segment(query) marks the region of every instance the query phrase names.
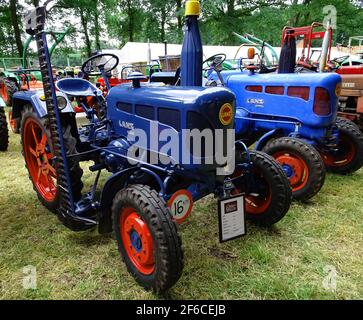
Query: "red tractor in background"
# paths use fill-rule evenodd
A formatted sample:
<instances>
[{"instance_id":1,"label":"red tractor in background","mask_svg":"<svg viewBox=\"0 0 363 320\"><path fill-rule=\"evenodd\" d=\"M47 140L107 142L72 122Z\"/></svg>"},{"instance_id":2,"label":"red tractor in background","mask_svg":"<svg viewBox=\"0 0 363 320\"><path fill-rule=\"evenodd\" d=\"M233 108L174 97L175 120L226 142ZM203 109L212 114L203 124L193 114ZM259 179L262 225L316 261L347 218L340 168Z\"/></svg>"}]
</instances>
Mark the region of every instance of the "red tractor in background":
<instances>
[{"instance_id":1,"label":"red tractor in background","mask_svg":"<svg viewBox=\"0 0 363 320\"><path fill-rule=\"evenodd\" d=\"M127 79L129 74L133 72L141 72L147 75L141 82L148 82L150 77L154 71L160 72L161 70L159 63L150 63L152 64L138 65L125 65L121 70L119 74L116 68L116 71L108 75L108 80L110 88L126 83L130 83L131 80ZM107 85L102 77L101 77L96 80L96 86L103 91L104 96L106 96L108 92Z\"/></svg>"},{"instance_id":2,"label":"red tractor in background","mask_svg":"<svg viewBox=\"0 0 363 320\"><path fill-rule=\"evenodd\" d=\"M106 81L103 77L98 77L101 75L98 73L93 73L83 78L90 80L91 77L95 81L96 87L102 91L104 97L106 97L109 91L109 89L123 84L130 83L132 80L127 79L127 75L132 72L137 71L138 72L140 68L147 68L147 74L152 74L153 70L160 70L159 64L149 65L127 65L122 68L120 74L116 68L111 74L111 72L106 75L107 77ZM85 97L79 100L81 103L85 103L98 111L99 108L97 98L90 96L89 97ZM81 105L74 106L74 111L77 113L83 113L84 111ZM139 82L148 82L150 78L146 77L143 79ZM130 70L127 73L126 70ZM74 101L71 99L72 103Z\"/></svg>"},{"instance_id":3,"label":"red tractor in background","mask_svg":"<svg viewBox=\"0 0 363 320\"><path fill-rule=\"evenodd\" d=\"M363 64L359 65L350 63L350 55L345 55L331 60L331 52L333 36L333 29L329 26L325 27L320 23L314 22L311 26L294 28L290 27L284 27L282 37L283 41L290 35L294 36L296 40L302 40L302 51L301 55L297 60L297 65L296 72L303 72L309 71L318 72L335 72L341 75L342 79L342 89L340 93L339 106L339 110L338 115L355 122L363 133ZM313 49L314 45L318 47L315 40L322 40L321 49Z\"/></svg>"},{"instance_id":4,"label":"red tractor in background","mask_svg":"<svg viewBox=\"0 0 363 320\"><path fill-rule=\"evenodd\" d=\"M320 30L325 27L321 23L315 22L311 24L313 25L302 27L296 27L296 28L285 26L283 30L281 47L283 47L284 41L290 34L295 37L296 41L302 41L302 49L301 56L297 60L297 66L305 68L310 70L317 71L319 67L319 62L324 51L322 50L313 49L312 43L316 40L323 40L326 32L326 29ZM329 62L330 59L333 33L332 32L332 28L328 26L329 34L328 43L328 47L325 53ZM317 52L319 56L315 57Z\"/></svg>"}]
</instances>

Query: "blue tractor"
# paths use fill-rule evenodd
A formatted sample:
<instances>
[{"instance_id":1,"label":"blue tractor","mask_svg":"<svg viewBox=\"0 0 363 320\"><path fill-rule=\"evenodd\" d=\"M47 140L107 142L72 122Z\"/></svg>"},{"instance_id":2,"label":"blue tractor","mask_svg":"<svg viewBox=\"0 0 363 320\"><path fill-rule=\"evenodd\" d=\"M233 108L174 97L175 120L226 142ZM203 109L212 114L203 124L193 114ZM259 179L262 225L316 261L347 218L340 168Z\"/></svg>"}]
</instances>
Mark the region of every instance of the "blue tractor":
<instances>
[{"instance_id":1,"label":"blue tractor","mask_svg":"<svg viewBox=\"0 0 363 320\"><path fill-rule=\"evenodd\" d=\"M182 274L184 256L176 222L183 222L191 212L193 203L209 194L213 194L219 199L220 221L222 241L245 234L244 213L254 223L264 226L272 225L282 219L288 210L291 202L291 188L284 172L272 157L258 151L250 152L242 142L236 141L237 157L234 149L235 141L234 134L235 95L225 88L201 88L202 69L201 44L198 26L199 2L193 0L186 3L186 30L182 60L192 76L179 87L169 87L142 83L143 75L135 72L129 76L131 84L110 88L107 75L118 65L117 55L99 54L86 61L82 67L83 74L100 72L109 90L106 100L99 89L85 79L63 79L54 84L46 36L44 29L47 3L30 13L26 18L28 33L35 36L44 87L44 93L28 91L14 94L13 109L22 113L21 136L24 156L30 179L41 202L58 216L62 223L73 231L80 231L98 227L100 234L114 231L121 255L129 271L143 287L160 293L172 287ZM81 161L92 161L89 170L95 174L95 183L89 192L83 192ZM74 112L70 109L69 97L75 98L83 108L90 122L78 129ZM211 149L207 134L199 139L188 139L184 132L210 132L215 142ZM102 188L98 188L102 172L108 172L109 176ZM93 97L93 106L86 105L84 97ZM193 148L200 143L204 148ZM189 144L190 149L184 147Z\"/></svg>"},{"instance_id":2,"label":"blue tractor","mask_svg":"<svg viewBox=\"0 0 363 320\"><path fill-rule=\"evenodd\" d=\"M226 55L222 54L210 58L205 62L208 75L207 86L218 86L227 87L235 93L237 98L237 106L235 122L236 128L236 136L241 139L249 146L255 144L255 150L261 150L273 156L282 166L290 180L294 198L300 200L307 200L314 196L322 187L325 175L325 168L330 171L343 174L351 173L361 168L363 164L363 136L344 120L337 119L337 109L338 99L341 87L341 77L336 74L287 74L271 72L259 64L243 65L243 58L239 63L240 69L223 71L221 67ZM253 48L250 48L248 58L251 62L255 55Z\"/></svg>"}]
</instances>

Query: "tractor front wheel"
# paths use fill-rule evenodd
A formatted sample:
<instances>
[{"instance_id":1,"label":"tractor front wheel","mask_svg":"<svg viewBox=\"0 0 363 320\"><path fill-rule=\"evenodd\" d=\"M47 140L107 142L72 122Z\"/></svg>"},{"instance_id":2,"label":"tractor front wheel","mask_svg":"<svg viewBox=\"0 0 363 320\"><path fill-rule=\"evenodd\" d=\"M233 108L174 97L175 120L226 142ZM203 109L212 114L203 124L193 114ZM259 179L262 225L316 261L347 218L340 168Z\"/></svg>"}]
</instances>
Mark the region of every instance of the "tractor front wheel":
<instances>
[{"instance_id":1,"label":"tractor front wheel","mask_svg":"<svg viewBox=\"0 0 363 320\"><path fill-rule=\"evenodd\" d=\"M347 119L339 118L336 123L339 130L339 140L337 150L331 151L321 151L322 157L326 166L327 170L334 173L343 174L349 174L354 172L360 169L363 165L363 134L355 124L351 121Z\"/></svg>"},{"instance_id":2,"label":"tractor front wheel","mask_svg":"<svg viewBox=\"0 0 363 320\"><path fill-rule=\"evenodd\" d=\"M8 147L9 143L8 127L7 124L5 112L4 108L0 107L0 151L6 151Z\"/></svg>"},{"instance_id":3,"label":"tractor front wheel","mask_svg":"<svg viewBox=\"0 0 363 320\"><path fill-rule=\"evenodd\" d=\"M132 185L118 192L114 198L112 207L113 227L118 245L119 250L126 265L129 271L140 285L149 290L159 293L164 292L173 286L181 276L183 267L183 253L180 238L177 231L177 227L164 200L160 198L157 192L144 185Z\"/></svg>"},{"instance_id":4,"label":"tractor front wheel","mask_svg":"<svg viewBox=\"0 0 363 320\"><path fill-rule=\"evenodd\" d=\"M30 179L37 194L39 199L45 207L54 212L59 208L59 193L57 179L56 164L53 155L53 149L50 134L48 127L46 118L40 119L30 106L26 106L22 116L21 134L22 150L26 167L28 171ZM72 182L73 197L76 201L80 199L83 186L82 179L83 171L80 167L78 162L73 158L69 158L68 163L70 170L70 175ZM70 126L63 127L63 137L68 155L76 154L76 140L72 135Z\"/></svg>"},{"instance_id":5,"label":"tractor front wheel","mask_svg":"<svg viewBox=\"0 0 363 320\"><path fill-rule=\"evenodd\" d=\"M287 176L290 182L292 190L293 198L300 201L306 201L316 195L321 189L324 183L326 173L324 163L321 157L314 147L299 139L284 137L270 141L262 150L272 156L281 165Z\"/></svg>"},{"instance_id":6,"label":"tractor front wheel","mask_svg":"<svg viewBox=\"0 0 363 320\"><path fill-rule=\"evenodd\" d=\"M4 77L0 77L0 94L2 98L7 106L11 106L14 93L17 91L18 91L18 89L16 85L13 81L8 79Z\"/></svg>"},{"instance_id":7,"label":"tractor front wheel","mask_svg":"<svg viewBox=\"0 0 363 320\"><path fill-rule=\"evenodd\" d=\"M266 227L273 225L282 219L289 210L292 198L291 188L288 180L282 169L273 158L266 154L258 151L250 151L250 159L252 163L252 168L248 179L240 180L245 182L245 186L235 183L236 189L232 191L232 194L246 193L245 204L246 218L258 225ZM238 153L236 157L236 164L246 162L246 153ZM240 176L242 172L238 168L233 176L234 178Z\"/></svg>"}]
</instances>

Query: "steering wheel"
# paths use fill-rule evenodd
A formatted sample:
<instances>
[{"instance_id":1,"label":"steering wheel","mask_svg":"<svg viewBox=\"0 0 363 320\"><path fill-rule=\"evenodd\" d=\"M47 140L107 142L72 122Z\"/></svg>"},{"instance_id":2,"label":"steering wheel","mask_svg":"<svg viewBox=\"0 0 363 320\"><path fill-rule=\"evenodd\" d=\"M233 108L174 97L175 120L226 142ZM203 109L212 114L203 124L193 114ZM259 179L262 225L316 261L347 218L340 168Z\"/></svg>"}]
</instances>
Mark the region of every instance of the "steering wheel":
<instances>
[{"instance_id":1,"label":"steering wheel","mask_svg":"<svg viewBox=\"0 0 363 320\"><path fill-rule=\"evenodd\" d=\"M210 57L204 61L203 62L203 67L206 63L207 64L207 67L205 67L204 66L203 71L215 70L216 71L222 71L222 64L225 62L226 58L226 54L222 54L217 54Z\"/></svg>"},{"instance_id":2,"label":"steering wheel","mask_svg":"<svg viewBox=\"0 0 363 320\"><path fill-rule=\"evenodd\" d=\"M343 62L349 58L350 56L351 55L348 55L340 57L334 59L329 62L331 63L338 64L338 66L341 66Z\"/></svg>"},{"instance_id":3,"label":"steering wheel","mask_svg":"<svg viewBox=\"0 0 363 320\"><path fill-rule=\"evenodd\" d=\"M106 73L107 74L113 70L118 66L119 62L119 58L115 55L106 53L107 54L98 54L94 56L93 56L83 63L81 70L83 74L88 75L93 74L91 75L97 76L102 75L101 69L104 73Z\"/></svg>"}]
</instances>

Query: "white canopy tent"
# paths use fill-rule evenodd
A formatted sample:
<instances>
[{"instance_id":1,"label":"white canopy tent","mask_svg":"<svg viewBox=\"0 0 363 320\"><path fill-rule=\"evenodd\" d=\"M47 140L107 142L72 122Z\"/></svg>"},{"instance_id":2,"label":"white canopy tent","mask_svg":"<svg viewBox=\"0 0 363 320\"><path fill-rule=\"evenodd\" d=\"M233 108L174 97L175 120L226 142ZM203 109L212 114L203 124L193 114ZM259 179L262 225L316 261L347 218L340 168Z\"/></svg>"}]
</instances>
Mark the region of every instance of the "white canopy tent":
<instances>
[{"instance_id":1,"label":"white canopy tent","mask_svg":"<svg viewBox=\"0 0 363 320\"><path fill-rule=\"evenodd\" d=\"M165 56L165 45L162 43L150 43L132 42L128 42L121 50L103 50L104 53L112 53L118 56L120 60L120 66L136 63L147 63L149 59L154 60L158 60L160 56ZM223 53L227 55L227 59L234 59L239 47L240 46L204 46L203 49L204 59L216 54ZM182 44L167 44L167 55L181 55ZM340 51L335 48L332 48L331 59L332 59L346 55L348 54ZM243 57L247 57L247 47L244 47L239 51L238 58ZM281 51L281 47L273 47L278 56ZM301 55L301 49L297 47L297 55ZM266 49L266 53L268 53L269 49ZM317 51L320 48L316 48Z\"/></svg>"},{"instance_id":2,"label":"white canopy tent","mask_svg":"<svg viewBox=\"0 0 363 320\"><path fill-rule=\"evenodd\" d=\"M162 43L152 43L128 42L122 49L118 50L103 50L102 53L112 53L118 56L120 60L120 65L142 62L148 62L149 51L150 53L151 60L158 60L160 56L165 56L165 45ZM204 57L206 58L211 56L215 54L224 53L226 54L228 59L233 59L238 49L238 46L204 46L203 49ZM181 44L167 44L167 55L181 55L182 46Z\"/></svg>"}]
</instances>

